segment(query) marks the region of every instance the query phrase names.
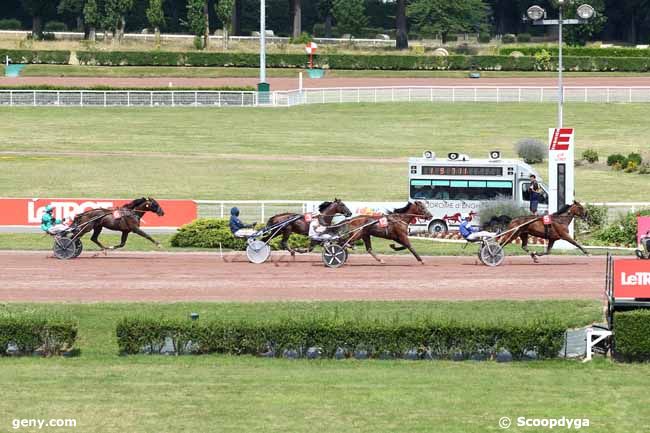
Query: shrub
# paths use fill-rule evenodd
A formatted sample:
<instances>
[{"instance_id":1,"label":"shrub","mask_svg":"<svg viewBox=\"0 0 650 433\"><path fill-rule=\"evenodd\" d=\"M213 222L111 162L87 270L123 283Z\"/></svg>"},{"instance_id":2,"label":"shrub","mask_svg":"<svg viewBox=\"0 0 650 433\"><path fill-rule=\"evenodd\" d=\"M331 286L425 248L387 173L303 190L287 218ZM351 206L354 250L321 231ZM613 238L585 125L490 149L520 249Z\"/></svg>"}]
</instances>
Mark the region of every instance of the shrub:
<instances>
[{"instance_id":1,"label":"shrub","mask_svg":"<svg viewBox=\"0 0 650 433\"><path fill-rule=\"evenodd\" d=\"M445 39L446 42L457 42L458 40L458 35L452 34L454 35L447 35Z\"/></svg>"},{"instance_id":2,"label":"shrub","mask_svg":"<svg viewBox=\"0 0 650 433\"><path fill-rule=\"evenodd\" d=\"M624 155L620 154L613 154L608 156L607 161L607 165L612 167L616 164L618 163L622 166L626 166L627 164L627 160Z\"/></svg>"},{"instance_id":3,"label":"shrub","mask_svg":"<svg viewBox=\"0 0 650 433\"><path fill-rule=\"evenodd\" d=\"M64 32L68 30L66 25L62 22L58 21L50 21L45 24L44 28L44 32Z\"/></svg>"},{"instance_id":4,"label":"shrub","mask_svg":"<svg viewBox=\"0 0 650 433\"><path fill-rule=\"evenodd\" d=\"M633 162L637 165L635 166L639 166L641 165L643 160L641 155L638 153L630 153L627 157L628 164L629 166L629 162Z\"/></svg>"},{"instance_id":5,"label":"shrub","mask_svg":"<svg viewBox=\"0 0 650 433\"><path fill-rule=\"evenodd\" d=\"M0 19L0 30L21 30L22 26L21 22L19 20L15 19Z\"/></svg>"},{"instance_id":6,"label":"shrub","mask_svg":"<svg viewBox=\"0 0 650 433\"><path fill-rule=\"evenodd\" d=\"M45 50L41 51L25 50L12 50L0 49L0 58L4 58L6 54L12 59L13 63L24 63L47 64L67 64L70 56L70 51L53 51Z\"/></svg>"},{"instance_id":7,"label":"shrub","mask_svg":"<svg viewBox=\"0 0 650 433\"><path fill-rule=\"evenodd\" d=\"M585 209L587 212L587 219L575 219L576 228L578 233L587 231L588 233L602 229L607 224L608 218L608 209L603 206L597 206L590 204L586 204Z\"/></svg>"},{"instance_id":8,"label":"shrub","mask_svg":"<svg viewBox=\"0 0 650 433\"><path fill-rule=\"evenodd\" d=\"M466 43L463 43L454 48L454 52L459 55L474 55L478 54L478 49Z\"/></svg>"},{"instance_id":9,"label":"shrub","mask_svg":"<svg viewBox=\"0 0 650 433\"><path fill-rule=\"evenodd\" d=\"M592 163L598 162L599 158L598 152L592 149L588 149L582 152L582 159L588 161L588 162L594 164Z\"/></svg>"},{"instance_id":10,"label":"shrub","mask_svg":"<svg viewBox=\"0 0 650 433\"><path fill-rule=\"evenodd\" d=\"M650 361L650 310L634 310L632 311L615 313L614 322L615 322L614 341L614 353L617 359L625 361Z\"/></svg>"},{"instance_id":11,"label":"shrub","mask_svg":"<svg viewBox=\"0 0 650 433\"><path fill-rule=\"evenodd\" d=\"M221 247L225 249L240 250L245 250L246 246L246 239L235 238L229 230L229 219L205 218L195 220L189 224L183 226L172 236L171 245L175 247L216 248ZM293 248L306 248L309 243L308 237L292 235L289 240L289 246ZM277 250L281 241L281 236L273 240L270 244L273 249Z\"/></svg>"},{"instance_id":12,"label":"shrub","mask_svg":"<svg viewBox=\"0 0 650 433\"><path fill-rule=\"evenodd\" d=\"M645 175L650 174L650 163L646 162L639 167L639 174Z\"/></svg>"},{"instance_id":13,"label":"shrub","mask_svg":"<svg viewBox=\"0 0 650 433\"><path fill-rule=\"evenodd\" d=\"M502 36L502 43L507 44L511 44L516 42L516 36L513 34L506 34Z\"/></svg>"},{"instance_id":14,"label":"shrub","mask_svg":"<svg viewBox=\"0 0 650 433\"><path fill-rule=\"evenodd\" d=\"M492 201L481 201L479 217L483 228L490 231L505 230L510 220L522 215L526 214L526 210L518 205L512 200L490 200Z\"/></svg>"},{"instance_id":15,"label":"shrub","mask_svg":"<svg viewBox=\"0 0 650 433\"><path fill-rule=\"evenodd\" d=\"M553 69L553 66L551 62L551 56L549 52L545 50L542 50L534 54L535 60L535 69L541 71L547 71Z\"/></svg>"},{"instance_id":16,"label":"shrub","mask_svg":"<svg viewBox=\"0 0 650 433\"><path fill-rule=\"evenodd\" d=\"M315 23L312 29L312 33L315 37L319 37L321 38L325 37L325 24L323 23Z\"/></svg>"},{"instance_id":17,"label":"shrub","mask_svg":"<svg viewBox=\"0 0 650 433\"><path fill-rule=\"evenodd\" d=\"M624 172L629 173L635 172L637 170L638 166L636 162L628 160L627 164L624 169Z\"/></svg>"},{"instance_id":18,"label":"shrub","mask_svg":"<svg viewBox=\"0 0 650 433\"><path fill-rule=\"evenodd\" d=\"M121 354L158 353L167 340L171 340L176 353L255 355L269 352L280 357L285 350L296 350L300 356L310 347L319 347L325 357L333 357L338 348L343 348L348 353L355 350L366 350L371 358L388 354L398 357L415 348L420 356L448 359L460 355L464 360L473 354L482 354L492 358L501 349L509 350L515 359L522 359L526 351L533 350L542 358L555 358L563 344L565 328L553 321L538 321L518 325L508 324L464 324L433 318L412 319L408 321L397 321L343 320L327 316L310 316L306 317L289 317L267 321L253 321L249 320L233 321L216 319L199 322L175 320L151 317L126 317L117 324L116 332L119 349Z\"/></svg>"},{"instance_id":19,"label":"shrub","mask_svg":"<svg viewBox=\"0 0 650 433\"><path fill-rule=\"evenodd\" d=\"M624 215L619 217L615 222L609 225L596 234L596 239L610 245L621 245L629 247L635 247L637 244L637 231L638 225L637 216L650 216L650 209L643 209L643 210L632 212L631 211Z\"/></svg>"},{"instance_id":20,"label":"shrub","mask_svg":"<svg viewBox=\"0 0 650 433\"><path fill-rule=\"evenodd\" d=\"M312 37L307 33L306 32L302 32L299 37L291 38L289 43L294 44L302 44L304 45L312 41Z\"/></svg>"},{"instance_id":21,"label":"shrub","mask_svg":"<svg viewBox=\"0 0 650 433\"><path fill-rule=\"evenodd\" d=\"M517 42L526 43L532 42L531 41L531 35L527 33L522 33L517 35Z\"/></svg>"},{"instance_id":22,"label":"shrub","mask_svg":"<svg viewBox=\"0 0 650 433\"><path fill-rule=\"evenodd\" d=\"M491 35L488 33L480 33L478 37L478 42L483 43L490 43L491 41Z\"/></svg>"},{"instance_id":23,"label":"shrub","mask_svg":"<svg viewBox=\"0 0 650 433\"><path fill-rule=\"evenodd\" d=\"M15 355L31 355L35 353L46 356L57 355L72 350L77 336L77 324L71 320L54 317L47 317L31 314L0 314L0 356L7 355L7 349L11 347L16 350Z\"/></svg>"},{"instance_id":24,"label":"shrub","mask_svg":"<svg viewBox=\"0 0 650 433\"><path fill-rule=\"evenodd\" d=\"M547 155L547 148L546 144L539 140L531 138L525 138L516 142L515 149L519 157L523 159L526 163L531 164L542 163Z\"/></svg>"},{"instance_id":25,"label":"shrub","mask_svg":"<svg viewBox=\"0 0 650 433\"><path fill-rule=\"evenodd\" d=\"M630 57L646 58L650 57L650 49L622 48L605 48L583 47L563 47L563 55L569 57L601 57L632 58ZM509 55L511 51L521 51L526 55L533 56L540 48L536 46L529 46L525 47L504 47L499 50L499 54L504 55ZM550 52L552 56L557 56L559 51L556 45L550 45L543 48Z\"/></svg>"}]
</instances>

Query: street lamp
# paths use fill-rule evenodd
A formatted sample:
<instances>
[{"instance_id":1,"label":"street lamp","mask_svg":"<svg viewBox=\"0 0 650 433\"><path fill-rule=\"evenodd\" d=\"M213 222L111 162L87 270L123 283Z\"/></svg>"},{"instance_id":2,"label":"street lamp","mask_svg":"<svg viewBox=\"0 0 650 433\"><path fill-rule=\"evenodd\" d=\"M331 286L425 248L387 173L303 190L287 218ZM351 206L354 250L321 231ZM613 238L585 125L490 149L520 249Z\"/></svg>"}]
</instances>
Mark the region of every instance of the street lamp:
<instances>
[{"instance_id":1,"label":"street lamp","mask_svg":"<svg viewBox=\"0 0 650 433\"><path fill-rule=\"evenodd\" d=\"M550 20L546 19L546 11L541 6L535 5L528 8L526 15L523 19L525 21L530 20L535 25L558 25L558 45L559 43L558 57L558 128L562 128L563 124L563 105L564 101L563 80L563 57L562 53L563 45L563 25L584 24L596 14L594 8L588 4L582 4L577 9L578 19L563 19L564 6L569 2L566 0L556 0L558 6L559 18L556 20Z\"/></svg>"}]
</instances>

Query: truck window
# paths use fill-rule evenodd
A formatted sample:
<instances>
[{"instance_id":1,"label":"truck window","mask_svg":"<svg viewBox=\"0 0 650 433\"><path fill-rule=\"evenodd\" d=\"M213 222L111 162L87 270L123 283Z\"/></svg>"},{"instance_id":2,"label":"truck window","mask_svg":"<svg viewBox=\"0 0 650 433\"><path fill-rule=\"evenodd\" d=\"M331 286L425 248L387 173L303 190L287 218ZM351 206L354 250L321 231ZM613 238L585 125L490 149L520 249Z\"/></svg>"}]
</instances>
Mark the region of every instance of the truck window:
<instances>
[{"instance_id":1,"label":"truck window","mask_svg":"<svg viewBox=\"0 0 650 433\"><path fill-rule=\"evenodd\" d=\"M530 201L530 193L529 189L530 185L530 182L524 182L521 184L522 188L522 192L521 196L523 201ZM541 190L542 188L542 193L540 194L539 201L540 204L548 204L548 194L541 184L540 185Z\"/></svg>"},{"instance_id":2,"label":"truck window","mask_svg":"<svg viewBox=\"0 0 650 433\"><path fill-rule=\"evenodd\" d=\"M411 199L438 200L464 200L468 201L502 200L509 200L513 198L513 185L512 181L489 181L467 180L412 180L410 187Z\"/></svg>"}]
</instances>

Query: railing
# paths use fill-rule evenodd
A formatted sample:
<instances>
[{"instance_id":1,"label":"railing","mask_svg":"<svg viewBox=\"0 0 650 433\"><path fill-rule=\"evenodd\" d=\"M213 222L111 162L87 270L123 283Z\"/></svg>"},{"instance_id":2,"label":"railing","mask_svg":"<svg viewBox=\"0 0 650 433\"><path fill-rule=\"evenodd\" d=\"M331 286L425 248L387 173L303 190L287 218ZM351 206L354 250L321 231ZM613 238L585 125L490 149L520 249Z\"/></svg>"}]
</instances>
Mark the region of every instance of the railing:
<instances>
[{"instance_id":1,"label":"railing","mask_svg":"<svg viewBox=\"0 0 650 433\"><path fill-rule=\"evenodd\" d=\"M305 104L344 103L424 102L441 103L485 102L494 103L546 103L557 102L558 92L556 87L515 87L477 86L473 87L434 86L430 87L371 87L349 88L310 88L281 92L274 92L274 105L289 106ZM565 102L598 103L650 103L650 87L565 87Z\"/></svg>"},{"instance_id":2,"label":"railing","mask_svg":"<svg viewBox=\"0 0 650 433\"><path fill-rule=\"evenodd\" d=\"M203 90L191 91L155 90L0 90L0 105L19 106L33 106L158 107L280 106L285 107L307 104L350 103L422 102L437 103L548 103L557 102L557 89L553 87L493 87L487 86L459 87L435 86L431 87L372 87L350 88L305 88L297 90L260 93L253 91L217 91ZM571 103L650 103L650 87L565 87L565 101Z\"/></svg>"},{"instance_id":3,"label":"railing","mask_svg":"<svg viewBox=\"0 0 650 433\"><path fill-rule=\"evenodd\" d=\"M143 90L107 91L81 90L0 90L0 105L21 106L58 106L125 107L151 107L164 106L168 107L227 106L258 106L258 92L250 91L148 91Z\"/></svg>"}]
</instances>

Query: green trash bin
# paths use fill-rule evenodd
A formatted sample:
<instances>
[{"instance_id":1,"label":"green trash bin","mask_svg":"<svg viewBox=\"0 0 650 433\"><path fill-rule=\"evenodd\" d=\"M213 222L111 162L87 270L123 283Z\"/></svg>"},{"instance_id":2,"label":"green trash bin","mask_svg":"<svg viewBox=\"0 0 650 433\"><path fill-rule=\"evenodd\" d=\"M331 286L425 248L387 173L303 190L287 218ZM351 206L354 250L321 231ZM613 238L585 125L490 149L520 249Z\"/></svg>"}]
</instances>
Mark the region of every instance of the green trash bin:
<instances>
[{"instance_id":1,"label":"green trash bin","mask_svg":"<svg viewBox=\"0 0 650 433\"><path fill-rule=\"evenodd\" d=\"M264 82L260 82L257 86L258 96L258 104L268 104L271 102L270 87L269 83Z\"/></svg>"}]
</instances>

